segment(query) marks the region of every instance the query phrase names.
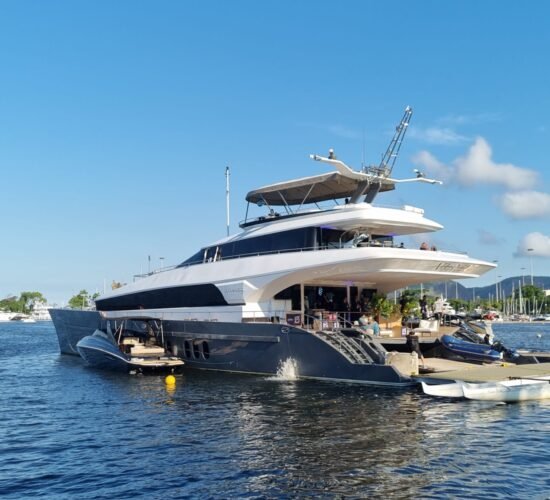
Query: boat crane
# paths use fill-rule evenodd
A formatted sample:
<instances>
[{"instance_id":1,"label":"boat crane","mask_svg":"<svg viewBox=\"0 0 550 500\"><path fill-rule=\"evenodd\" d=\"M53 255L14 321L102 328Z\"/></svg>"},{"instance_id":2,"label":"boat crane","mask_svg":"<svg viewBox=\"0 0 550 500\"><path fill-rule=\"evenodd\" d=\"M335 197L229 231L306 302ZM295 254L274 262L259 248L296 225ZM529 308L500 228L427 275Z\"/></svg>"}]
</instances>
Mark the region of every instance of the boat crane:
<instances>
[{"instance_id":1,"label":"boat crane","mask_svg":"<svg viewBox=\"0 0 550 500\"><path fill-rule=\"evenodd\" d=\"M380 175L390 176L396 161L413 113L412 107L408 106L405 109L404 114L388 147L382 158L382 159L378 168Z\"/></svg>"},{"instance_id":2,"label":"boat crane","mask_svg":"<svg viewBox=\"0 0 550 500\"><path fill-rule=\"evenodd\" d=\"M320 161L331 164L342 176L352 179L358 182L358 186L349 200L349 203L358 203L364 195L364 202L371 203L379 192L384 184L389 185L406 182L423 182L431 184L443 184L438 180L426 178L423 173L415 170L415 177L410 179L394 179L390 177L397 158L412 116L413 109L408 105L405 109L404 114L386 151L383 156L379 165L364 167L359 171L355 171L343 162L336 159L333 150L329 150L329 154L328 158L317 155L309 155L313 160Z\"/></svg>"},{"instance_id":3,"label":"boat crane","mask_svg":"<svg viewBox=\"0 0 550 500\"><path fill-rule=\"evenodd\" d=\"M378 167L369 167L363 168L364 172L383 177L390 177L401 147L413 113L412 107L406 106L405 110L402 118L386 151L382 157L381 161ZM372 202L380 190L381 186L381 181L370 185L366 191L365 197L364 201L368 203Z\"/></svg>"}]
</instances>

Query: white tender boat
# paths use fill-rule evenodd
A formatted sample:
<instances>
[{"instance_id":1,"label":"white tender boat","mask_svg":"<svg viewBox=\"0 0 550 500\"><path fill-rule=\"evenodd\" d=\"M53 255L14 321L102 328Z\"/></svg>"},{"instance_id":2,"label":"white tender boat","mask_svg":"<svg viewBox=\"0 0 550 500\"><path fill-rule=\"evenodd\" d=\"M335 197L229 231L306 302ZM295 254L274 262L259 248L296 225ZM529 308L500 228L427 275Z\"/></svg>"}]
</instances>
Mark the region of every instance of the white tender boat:
<instances>
[{"instance_id":1,"label":"white tender boat","mask_svg":"<svg viewBox=\"0 0 550 500\"><path fill-rule=\"evenodd\" d=\"M444 397L459 398L464 397L462 386L463 386L463 382L459 382L439 384L428 384L425 382L421 382L424 393L428 395L440 397Z\"/></svg>"},{"instance_id":2,"label":"white tender boat","mask_svg":"<svg viewBox=\"0 0 550 500\"><path fill-rule=\"evenodd\" d=\"M422 387L425 394L440 397L463 398L479 400L513 402L550 398L550 377L545 376L530 379L522 378L496 382L476 383L468 383L461 381L443 384L428 384L422 381Z\"/></svg>"},{"instance_id":3,"label":"white tender boat","mask_svg":"<svg viewBox=\"0 0 550 500\"><path fill-rule=\"evenodd\" d=\"M490 384L464 384L463 389L464 397L468 399L476 400L506 402L515 402L546 399L550 397L550 380L529 380L522 379Z\"/></svg>"}]
</instances>

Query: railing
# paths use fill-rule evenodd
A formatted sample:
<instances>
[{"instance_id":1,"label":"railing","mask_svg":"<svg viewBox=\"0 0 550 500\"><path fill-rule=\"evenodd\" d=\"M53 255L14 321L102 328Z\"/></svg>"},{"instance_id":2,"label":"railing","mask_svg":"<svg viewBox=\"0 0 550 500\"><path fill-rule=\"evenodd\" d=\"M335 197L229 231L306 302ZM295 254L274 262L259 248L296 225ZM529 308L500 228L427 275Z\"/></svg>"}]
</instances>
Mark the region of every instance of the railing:
<instances>
[{"instance_id":1,"label":"railing","mask_svg":"<svg viewBox=\"0 0 550 500\"><path fill-rule=\"evenodd\" d=\"M161 273L172 270L178 267L177 265L173 265L169 266L163 266L162 268L156 269L153 270L147 273L136 274L134 276L133 274L134 282L136 278L144 278L152 275Z\"/></svg>"},{"instance_id":2,"label":"railing","mask_svg":"<svg viewBox=\"0 0 550 500\"><path fill-rule=\"evenodd\" d=\"M324 317L318 315L302 314L298 311L294 311L285 309L258 310L243 310L237 305L233 311L205 309L195 308L191 311L172 311L165 313L179 320L188 321L233 322L256 323L275 323L283 325L294 326L312 331L319 330L330 332L334 332L344 328L354 328L352 317L361 313L344 311L342 312L330 311L324 310ZM299 323L294 323L287 322L287 314L293 316L299 317ZM162 317L164 313L160 312L157 316ZM144 314L150 314L145 310L143 310ZM328 315L332 316L329 318L325 317Z\"/></svg>"},{"instance_id":3,"label":"railing","mask_svg":"<svg viewBox=\"0 0 550 500\"><path fill-rule=\"evenodd\" d=\"M350 328L334 327L329 329L323 328L319 330L314 330L310 332L329 344L344 356L350 362L356 364L373 364L371 363L385 364L386 360L387 351L375 340L373 336L363 331L359 328L353 326ZM347 328L348 332L344 333Z\"/></svg>"},{"instance_id":4,"label":"railing","mask_svg":"<svg viewBox=\"0 0 550 500\"><path fill-rule=\"evenodd\" d=\"M200 264L223 261L259 256L274 255L289 253L299 253L315 251L336 250L351 250L368 247L377 248L388 248L410 250L421 250L417 248L409 248L393 243L387 243L364 242L355 246L338 244L313 247L304 247L254 252L233 255L225 257L221 256L214 260L200 261L170 267L170 269L187 267ZM467 255L467 252L462 252L454 251L448 253L453 253L461 255ZM134 275L136 276L145 277L156 273L152 272L144 275ZM444 250L435 250L439 252L447 252ZM169 268L163 268L160 272L167 270Z\"/></svg>"},{"instance_id":5,"label":"railing","mask_svg":"<svg viewBox=\"0 0 550 500\"><path fill-rule=\"evenodd\" d=\"M244 227L260 223L270 222L278 220L282 220L302 215L317 214L336 210L341 207L345 207L354 206L343 203L338 203L337 200L331 200L334 202L328 206L327 202L316 205L316 208L308 207L298 209L289 212L287 208L285 213L274 212L263 215L252 217L239 221L239 227ZM414 212L423 214L425 210L408 205L399 205L401 206L387 204L371 203L371 207L396 210L400 210L408 212Z\"/></svg>"},{"instance_id":6,"label":"railing","mask_svg":"<svg viewBox=\"0 0 550 500\"><path fill-rule=\"evenodd\" d=\"M350 337L348 337L341 333L334 333L326 334L326 332L316 332L313 334L322 339L333 347L344 356L352 363L357 364L370 364L375 363L375 359L371 355L366 349L362 339Z\"/></svg>"},{"instance_id":7,"label":"railing","mask_svg":"<svg viewBox=\"0 0 550 500\"><path fill-rule=\"evenodd\" d=\"M346 319L347 312L342 313L328 312L336 316L337 321L332 320L325 324L318 316L296 313L301 319L301 324L291 324L286 321L286 314L292 312L285 310L274 310L264 311L260 310L224 312L208 310L199 310L191 312L168 313L172 316L176 314L178 320L187 321L235 322L239 315L243 323L276 323L285 326L294 326L305 329L337 350L351 363L360 364L384 363L386 353L382 346L370 335L353 326L350 320ZM106 320L125 321L128 319L112 317ZM163 314L158 314L156 319L163 320ZM140 315L136 315L131 318L136 321ZM347 329L347 334L341 331Z\"/></svg>"}]
</instances>

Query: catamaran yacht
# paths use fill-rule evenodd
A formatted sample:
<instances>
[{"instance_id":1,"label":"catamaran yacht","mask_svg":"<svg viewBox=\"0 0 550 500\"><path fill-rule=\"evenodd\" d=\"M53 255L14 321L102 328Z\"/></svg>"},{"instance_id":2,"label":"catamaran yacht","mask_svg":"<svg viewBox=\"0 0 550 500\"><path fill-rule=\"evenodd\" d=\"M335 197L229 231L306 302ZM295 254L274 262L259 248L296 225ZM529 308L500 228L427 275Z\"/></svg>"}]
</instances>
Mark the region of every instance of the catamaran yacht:
<instances>
[{"instance_id":1,"label":"catamaran yacht","mask_svg":"<svg viewBox=\"0 0 550 500\"><path fill-rule=\"evenodd\" d=\"M77 341L108 323L114 328L121 319L147 317L162 321L166 347L173 354L183 359L187 367L234 372L273 374L287 361L292 360L300 377L398 386L413 384L409 369L401 367L395 356L391 357L379 338L358 331L349 308L339 309L339 305L367 301L376 294L386 294L414 284L477 277L493 268L494 264L472 258L462 253L404 248L395 241L404 236L439 231L443 226L426 217L422 209L407 205L397 208L378 207L373 201L381 193L396 189L402 183L420 182L435 184L439 181L425 178L419 171L413 179L396 179L390 176L413 110L407 108L380 165L354 170L330 152L328 156L310 155L328 171L316 175L270 185L250 191L246 197L247 203L266 208L265 214L254 218L248 217L240 224L241 232L204 246L176 267L149 274L132 283L113 290L96 299L96 311L51 310L62 352L76 354Z\"/></svg>"}]
</instances>

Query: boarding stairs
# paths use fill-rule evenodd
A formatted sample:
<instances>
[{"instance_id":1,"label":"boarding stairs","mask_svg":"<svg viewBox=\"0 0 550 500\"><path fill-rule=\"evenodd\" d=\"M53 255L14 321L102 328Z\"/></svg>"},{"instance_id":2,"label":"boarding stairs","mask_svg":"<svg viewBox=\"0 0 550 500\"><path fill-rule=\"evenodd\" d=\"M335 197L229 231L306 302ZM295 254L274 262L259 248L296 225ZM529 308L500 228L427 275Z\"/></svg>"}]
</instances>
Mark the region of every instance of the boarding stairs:
<instances>
[{"instance_id":1,"label":"boarding stairs","mask_svg":"<svg viewBox=\"0 0 550 500\"><path fill-rule=\"evenodd\" d=\"M345 357L351 364L384 364L385 356L385 351L383 347L376 344L370 335L366 334L361 339L359 330L352 330L358 336L351 336L344 334L342 330L325 330L313 332L318 338L327 343Z\"/></svg>"}]
</instances>

